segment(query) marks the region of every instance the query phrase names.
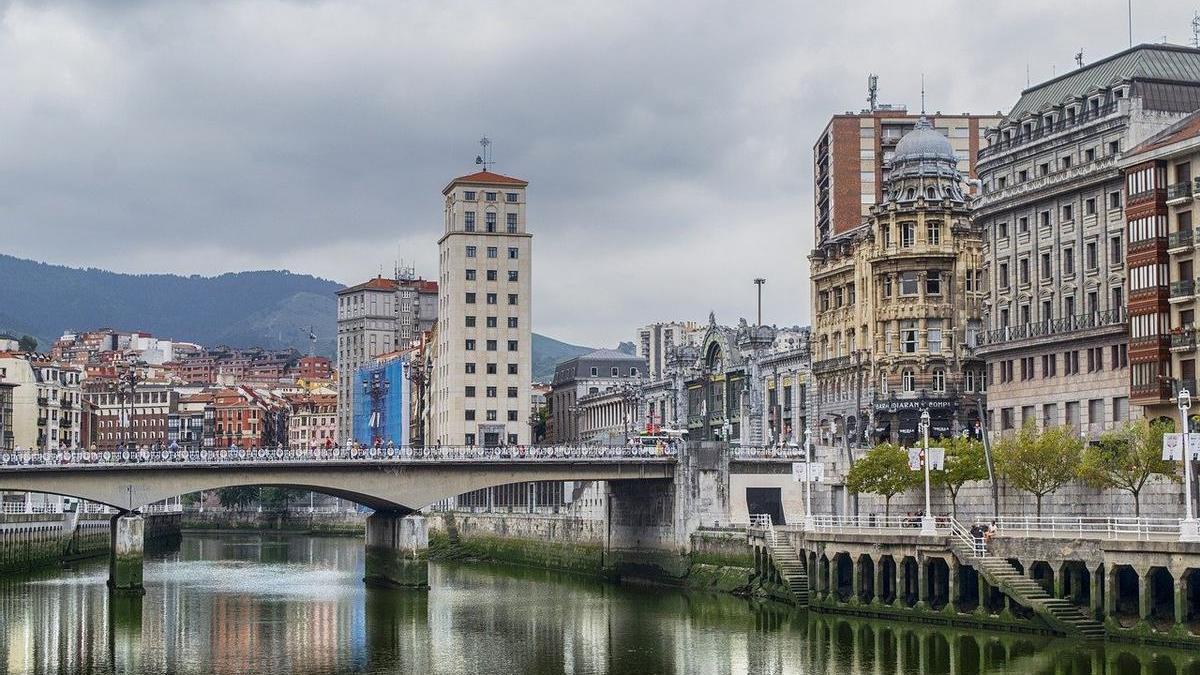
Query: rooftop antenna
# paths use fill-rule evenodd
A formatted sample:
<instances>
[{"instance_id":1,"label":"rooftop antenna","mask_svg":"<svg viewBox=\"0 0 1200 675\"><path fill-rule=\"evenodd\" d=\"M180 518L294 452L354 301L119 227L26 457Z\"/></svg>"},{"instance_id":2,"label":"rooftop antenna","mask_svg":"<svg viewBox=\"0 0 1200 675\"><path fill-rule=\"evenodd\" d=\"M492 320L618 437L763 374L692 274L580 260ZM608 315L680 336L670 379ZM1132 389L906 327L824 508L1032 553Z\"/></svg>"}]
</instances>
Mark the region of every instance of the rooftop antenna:
<instances>
[{"instance_id":1,"label":"rooftop antenna","mask_svg":"<svg viewBox=\"0 0 1200 675\"><path fill-rule=\"evenodd\" d=\"M1083 48L1081 48L1075 55L1074 59L1078 67L1081 68L1083 67Z\"/></svg>"},{"instance_id":2,"label":"rooftop antenna","mask_svg":"<svg viewBox=\"0 0 1200 675\"><path fill-rule=\"evenodd\" d=\"M308 329L308 338L310 342L309 357L314 356L315 352L315 346L317 341L317 337L311 324Z\"/></svg>"},{"instance_id":3,"label":"rooftop antenna","mask_svg":"<svg viewBox=\"0 0 1200 675\"><path fill-rule=\"evenodd\" d=\"M1200 48L1200 11L1195 12L1191 23L1192 29L1191 45L1195 48Z\"/></svg>"},{"instance_id":4,"label":"rooftop antenna","mask_svg":"<svg viewBox=\"0 0 1200 675\"><path fill-rule=\"evenodd\" d=\"M925 108L925 83L924 72L921 75L921 113L923 117L926 111Z\"/></svg>"},{"instance_id":5,"label":"rooftop antenna","mask_svg":"<svg viewBox=\"0 0 1200 675\"><path fill-rule=\"evenodd\" d=\"M1133 47L1132 32L1132 0L1128 0L1127 3L1128 25L1128 37L1129 47Z\"/></svg>"},{"instance_id":6,"label":"rooftop antenna","mask_svg":"<svg viewBox=\"0 0 1200 675\"><path fill-rule=\"evenodd\" d=\"M1028 61L1027 60L1026 69L1026 87L1029 88L1031 84L1030 79L1030 70Z\"/></svg>"},{"instance_id":7,"label":"rooftop antenna","mask_svg":"<svg viewBox=\"0 0 1200 675\"><path fill-rule=\"evenodd\" d=\"M491 148L492 142L485 135L480 139L479 143L482 149L482 153L476 157L475 164L482 166L484 171L488 171L494 163L492 156Z\"/></svg>"},{"instance_id":8,"label":"rooftop antenna","mask_svg":"<svg viewBox=\"0 0 1200 675\"><path fill-rule=\"evenodd\" d=\"M871 73L868 77L868 97L869 109L872 111L876 110L878 97L877 96L878 75Z\"/></svg>"}]
</instances>

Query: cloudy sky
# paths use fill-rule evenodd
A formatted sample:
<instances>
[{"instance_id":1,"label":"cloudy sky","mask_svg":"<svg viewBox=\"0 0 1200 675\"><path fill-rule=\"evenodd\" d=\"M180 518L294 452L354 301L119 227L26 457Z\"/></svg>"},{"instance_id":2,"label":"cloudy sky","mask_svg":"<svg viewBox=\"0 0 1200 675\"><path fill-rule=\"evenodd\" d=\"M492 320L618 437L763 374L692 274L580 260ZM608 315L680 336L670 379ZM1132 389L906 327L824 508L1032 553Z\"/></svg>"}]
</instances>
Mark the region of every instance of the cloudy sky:
<instances>
[{"instance_id":1,"label":"cloudy sky","mask_svg":"<svg viewBox=\"0 0 1200 675\"><path fill-rule=\"evenodd\" d=\"M879 74L881 101L919 107L920 73L925 72L930 110L988 112L1011 107L1029 74L1035 83L1069 67L1078 48L1089 61L1127 47L1126 0L969 2L961 0L850 2L403 2L393 0L174 2L0 2L0 252L51 262L132 272L214 273L280 267L349 283L362 280L404 258L435 278L442 188L454 176L471 172L481 134L493 139L497 171L529 180L529 226L535 237L535 331L594 346L632 339L635 327L654 320L705 319L711 309L728 324L754 313L753 276L765 276L764 319L779 324L808 323L807 253L812 244L811 147L831 114L864 107L866 74ZM1190 40L1190 3L1134 1L1133 30L1135 42Z\"/></svg>"}]
</instances>

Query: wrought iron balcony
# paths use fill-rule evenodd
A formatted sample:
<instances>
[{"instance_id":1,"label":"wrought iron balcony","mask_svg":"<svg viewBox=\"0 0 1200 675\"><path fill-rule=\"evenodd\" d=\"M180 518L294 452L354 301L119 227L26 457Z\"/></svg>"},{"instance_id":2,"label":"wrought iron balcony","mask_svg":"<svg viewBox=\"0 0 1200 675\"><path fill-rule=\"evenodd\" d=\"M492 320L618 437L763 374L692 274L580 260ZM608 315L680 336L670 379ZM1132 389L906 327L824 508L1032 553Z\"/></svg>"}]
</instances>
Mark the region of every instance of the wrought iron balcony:
<instances>
[{"instance_id":1,"label":"wrought iron balcony","mask_svg":"<svg viewBox=\"0 0 1200 675\"><path fill-rule=\"evenodd\" d=\"M1177 248L1191 246L1194 240L1194 231L1191 227L1187 229L1168 233L1168 248L1172 249Z\"/></svg>"},{"instance_id":2,"label":"wrought iron balcony","mask_svg":"<svg viewBox=\"0 0 1200 675\"><path fill-rule=\"evenodd\" d=\"M1193 296L1195 291L1195 281L1191 279L1175 281L1170 283L1170 290L1169 297L1173 299Z\"/></svg>"},{"instance_id":3,"label":"wrought iron balcony","mask_svg":"<svg viewBox=\"0 0 1200 675\"><path fill-rule=\"evenodd\" d=\"M1119 308L1102 312L1097 312L995 329L980 333L982 346L1046 336L1063 334L1121 324L1126 320L1126 312L1124 308Z\"/></svg>"},{"instance_id":4,"label":"wrought iron balcony","mask_svg":"<svg viewBox=\"0 0 1200 675\"><path fill-rule=\"evenodd\" d=\"M1190 329L1179 333L1172 334L1170 337L1170 349L1177 351L1194 351L1196 347L1196 334L1194 329Z\"/></svg>"},{"instance_id":5,"label":"wrought iron balcony","mask_svg":"<svg viewBox=\"0 0 1200 675\"><path fill-rule=\"evenodd\" d=\"M1183 182L1172 184L1167 187L1166 199L1169 201L1183 199L1190 199L1193 193L1193 183L1190 181L1183 181Z\"/></svg>"}]
</instances>

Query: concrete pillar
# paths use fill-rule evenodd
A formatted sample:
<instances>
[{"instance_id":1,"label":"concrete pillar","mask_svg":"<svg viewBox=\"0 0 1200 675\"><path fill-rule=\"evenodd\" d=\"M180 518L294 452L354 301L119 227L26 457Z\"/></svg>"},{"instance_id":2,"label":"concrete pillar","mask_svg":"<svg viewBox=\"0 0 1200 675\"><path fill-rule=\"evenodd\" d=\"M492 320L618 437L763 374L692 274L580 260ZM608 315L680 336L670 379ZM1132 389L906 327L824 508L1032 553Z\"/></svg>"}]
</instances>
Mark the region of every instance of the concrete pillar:
<instances>
[{"instance_id":1,"label":"concrete pillar","mask_svg":"<svg viewBox=\"0 0 1200 675\"><path fill-rule=\"evenodd\" d=\"M144 594L143 581L144 534L144 520L141 514L130 512L115 514L111 519L110 536L110 562L108 586L115 592L125 594Z\"/></svg>"},{"instance_id":2,"label":"concrete pillar","mask_svg":"<svg viewBox=\"0 0 1200 675\"><path fill-rule=\"evenodd\" d=\"M989 613L988 604L990 597L990 589L984 576L976 570L977 591L978 601L978 610L982 613Z\"/></svg>"},{"instance_id":3,"label":"concrete pillar","mask_svg":"<svg viewBox=\"0 0 1200 675\"><path fill-rule=\"evenodd\" d=\"M1187 612L1188 588L1188 582L1186 570L1172 570L1174 577L1174 605L1175 623L1181 625L1186 622Z\"/></svg>"},{"instance_id":4,"label":"concrete pillar","mask_svg":"<svg viewBox=\"0 0 1200 675\"><path fill-rule=\"evenodd\" d=\"M851 570L851 599L857 599L860 597L863 583L861 568L861 558L852 559Z\"/></svg>"},{"instance_id":5,"label":"concrete pillar","mask_svg":"<svg viewBox=\"0 0 1200 675\"><path fill-rule=\"evenodd\" d=\"M1105 613L1104 592L1104 567L1101 565L1090 571L1090 608L1094 617L1099 618L1103 617Z\"/></svg>"},{"instance_id":6,"label":"concrete pillar","mask_svg":"<svg viewBox=\"0 0 1200 675\"><path fill-rule=\"evenodd\" d=\"M925 607L929 607L929 579L928 560L922 559L918 559L917 565L918 602L918 606ZM923 668L921 672L925 672Z\"/></svg>"},{"instance_id":7,"label":"concrete pillar","mask_svg":"<svg viewBox=\"0 0 1200 675\"><path fill-rule=\"evenodd\" d=\"M948 572L947 580L948 586L948 601L952 609L957 611L961 596L959 585L958 570L959 564L955 561L949 561L947 566ZM951 672L955 672L952 668Z\"/></svg>"},{"instance_id":8,"label":"concrete pillar","mask_svg":"<svg viewBox=\"0 0 1200 675\"><path fill-rule=\"evenodd\" d=\"M375 585L405 588L428 589L428 566L426 559L428 544L428 533L425 518L419 514L405 515L394 512L379 511L368 517L366 530L365 582Z\"/></svg>"},{"instance_id":9,"label":"concrete pillar","mask_svg":"<svg viewBox=\"0 0 1200 675\"><path fill-rule=\"evenodd\" d=\"M1152 607L1152 590L1150 581L1151 570L1147 570L1139 574L1139 615L1141 619L1146 620L1150 618Z\"/></svg>"},{"instance_id":10,"label":"concrete pillar","mask_svg":"<svg viewBox=\"0 0 1200 675\"><path fill-rule=\"evenodd\" d=\"M884 567L882 558L875 562L875 590L875 596L881 604L886 602L885 577Z\"/></svg>"},{"instance_id":11,"label":"concrete pillar","mask_svg":"<svg viewBox=\"0 0 1200 675\"><path fill-rule=\"evenodd\" d=\"M894 569L894 582L895 602L896 606L904 606L904 592L905 594L904 573L905 567L904 562L904 558L900 557L896 562Z\"/></svg>"},{"instance_id":12,"label":"concrete pillar","mask_svg":"<svg viewBox=\"0 0 1200 675\"><path fill-rule=\"evenodd\" d=\"M1056 598L1066 598L1065 583L1065 578L1067 573L1069 573L1069 569L1064 562L1057 570L1051 568L1051 572L1053 576L1052 581L1052 595Z\"/></svg>"}]
</instances>

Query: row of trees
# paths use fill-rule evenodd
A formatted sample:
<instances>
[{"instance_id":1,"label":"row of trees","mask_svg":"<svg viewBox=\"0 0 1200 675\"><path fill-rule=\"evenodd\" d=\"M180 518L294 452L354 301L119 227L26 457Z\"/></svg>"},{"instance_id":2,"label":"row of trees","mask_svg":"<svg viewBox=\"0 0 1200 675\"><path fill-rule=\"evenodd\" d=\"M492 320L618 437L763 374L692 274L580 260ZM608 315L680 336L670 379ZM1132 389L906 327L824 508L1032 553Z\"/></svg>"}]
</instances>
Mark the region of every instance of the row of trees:
<instances>
[{"instance_id":1,"label":"row of trees","mask_svg":"<svg viewBox=\"0 0 1200 675\"><path fill-rule=\"evenodd\" d=\"M1040 431L1030 422L1017 434L1000 438L993 450L996 471L1011 485L1035 497L1038 516L1042 513L1043 499L1069 482L1077 479L1097 488L1111 488L1131 493L1135 514L1140 516L1140 496L1151 476L1162 475L1178 481L1176 463L1161 458L1163 434L1172 431L1170 424L1143 420L1102 435L1096 444L1088 444L1069 427L1053 427ZM875 494L885 498L885 515L889 515L892 497L923 485L923 473L909 469L907 453L895 444L886 443L876 446L852 466L847 477L847 488L853 492ZM963 486L969 482L986 480L988 476L983 444L976 440L956 437L936 442L946 453L944 470L931 472L931 482L944 488L950 495L952 516L957 517L957 499Z\"/></svg>"}]
</instances>

